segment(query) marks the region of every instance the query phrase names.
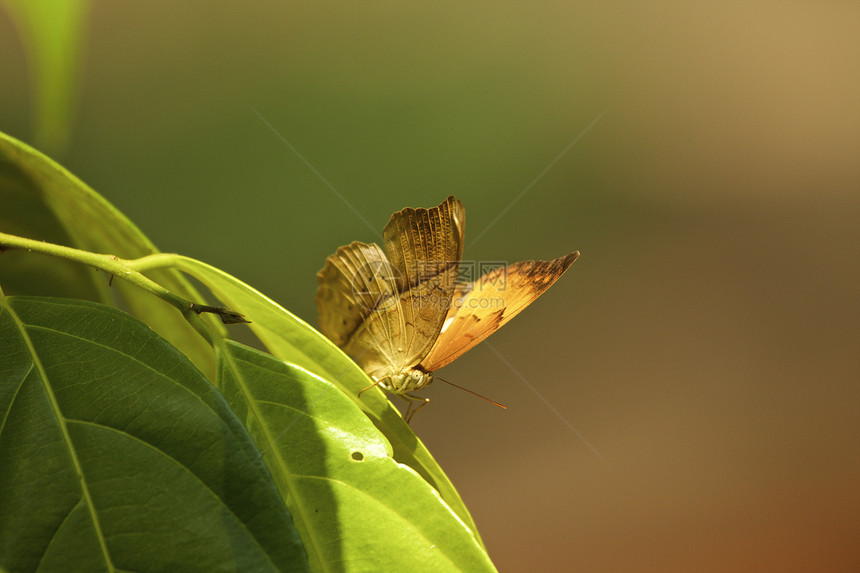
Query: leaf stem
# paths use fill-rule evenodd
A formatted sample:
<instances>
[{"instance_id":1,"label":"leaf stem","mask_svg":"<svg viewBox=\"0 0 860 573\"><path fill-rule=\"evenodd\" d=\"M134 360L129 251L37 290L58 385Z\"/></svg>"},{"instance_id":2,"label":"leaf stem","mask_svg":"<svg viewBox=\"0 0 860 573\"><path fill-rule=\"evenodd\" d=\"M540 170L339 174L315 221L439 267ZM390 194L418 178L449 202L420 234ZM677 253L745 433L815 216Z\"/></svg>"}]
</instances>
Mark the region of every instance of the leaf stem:
<instances>
[{"instance_id":1,"label":"leaf stem","mask_svg":"<svg viewBox=\"0 0 860 573\"><path fill-rule=\"evenodd\" d=\"M113 255L98 254L69 247L16 236L0 232L0 252L10 249L15 249L38 253L65 259L94 267L126 281L162 299L178 309L201 334L211 342L211 337L200 330L205 327L201 321L195 319L202 312L217 314L225 324L247 322L242 315L225 307L216 307L197 303L176 295L154 281L143 275L141 271L165 266L165 262L176 255L155 254L132 260L122 259Z\"/></svg>"}]
</instances>

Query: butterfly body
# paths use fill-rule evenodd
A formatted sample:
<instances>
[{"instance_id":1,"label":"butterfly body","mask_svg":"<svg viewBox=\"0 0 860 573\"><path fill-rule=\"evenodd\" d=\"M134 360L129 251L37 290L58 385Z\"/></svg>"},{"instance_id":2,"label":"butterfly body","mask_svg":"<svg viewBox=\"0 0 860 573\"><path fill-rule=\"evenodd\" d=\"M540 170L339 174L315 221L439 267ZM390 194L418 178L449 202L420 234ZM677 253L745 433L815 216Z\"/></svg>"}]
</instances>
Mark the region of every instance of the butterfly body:
<instances>
[{"instance_id":1,"label":"butterfly body","mask_svg":"<svg viewBox=\"0 0 860 573\"><path fill-rule=\"evenodd\" d=\"M380 386L387 391L396 394L402 394L420 389L430 384L433 380L433 375L429 373L416 369L409 370L388 375L377 381Z\"/></svg>"},{"instance_id":2,"label":"butterfly body","mask_svg":"<svg viewBox=\"0 0 860 573\"><path fill-rule=\"evenodd\" d=\"M579 256L577 251L551 261L524 261L489 271L474 281L458 283L465 229L465 210L459 199L450 198L431 209L405 209L393 214L383 233L383 246L357 242L339 248L317 275L319 286L316 297L321 331L356 361L375 383L385 390L411 400L426 403L427 399L408 395L432 382L434 372L463 354L511 319L552 285Z\"/></svg>"}]
</instances>

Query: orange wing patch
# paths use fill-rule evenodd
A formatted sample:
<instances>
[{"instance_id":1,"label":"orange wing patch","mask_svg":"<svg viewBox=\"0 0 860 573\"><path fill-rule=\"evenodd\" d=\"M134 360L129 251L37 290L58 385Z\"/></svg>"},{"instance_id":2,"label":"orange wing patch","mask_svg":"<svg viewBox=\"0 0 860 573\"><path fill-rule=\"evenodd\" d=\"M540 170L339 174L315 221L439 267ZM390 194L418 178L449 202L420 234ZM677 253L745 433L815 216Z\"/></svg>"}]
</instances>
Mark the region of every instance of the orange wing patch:
<instances>
[{"instance_id":1,"label":"orange wing patch","mask_svg":"<svg viewBox=\"0 0 860 573\"><path fill-rule=\"evenodd\" d=\"M448 364L475 346L510 320L547 290L574 263L580 253L576 251L552 261L524 261L490 271L474 282L458 288L454 293L452 304L436 342L426 357L420 363L421 368L428 372L432 372Z\"/></svg>"}]
</instances>

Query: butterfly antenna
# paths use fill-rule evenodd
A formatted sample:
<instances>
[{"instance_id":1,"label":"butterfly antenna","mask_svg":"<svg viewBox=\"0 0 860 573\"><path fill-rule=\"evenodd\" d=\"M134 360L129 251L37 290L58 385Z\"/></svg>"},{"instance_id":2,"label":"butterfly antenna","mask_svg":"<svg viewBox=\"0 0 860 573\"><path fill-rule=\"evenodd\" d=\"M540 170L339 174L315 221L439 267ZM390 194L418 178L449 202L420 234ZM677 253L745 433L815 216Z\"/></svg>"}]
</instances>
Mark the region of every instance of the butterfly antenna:
<instances>
[{"instance_id":1,"label":"butterfly antenna","mask_svg":"<svg viewBox=\"0 0 860 573\"><path fill-rule=\"evenodd\" d=\"M482 395L468 389L436 376L435 375L434 380L439 380L454 387L464 391L489 402L503 409L508 409L504 405L488 398Z\"/></svg>"}]
</instances>

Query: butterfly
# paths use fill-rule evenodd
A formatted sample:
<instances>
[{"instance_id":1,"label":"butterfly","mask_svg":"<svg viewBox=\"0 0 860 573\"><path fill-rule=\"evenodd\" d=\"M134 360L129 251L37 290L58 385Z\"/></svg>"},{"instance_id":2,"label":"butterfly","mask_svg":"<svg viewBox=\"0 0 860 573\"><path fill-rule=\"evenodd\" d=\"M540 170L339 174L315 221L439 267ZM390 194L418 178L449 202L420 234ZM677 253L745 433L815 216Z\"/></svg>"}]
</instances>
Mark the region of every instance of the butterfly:
<instances>
[{"instance_id":1,"label":"butterfly","mask_svg":"<svg viewBox=\"0 0 860 573\"><path fill-rule=\"evenodd\" d=\"M354 359L375 383L368 387L378 386L411 402L405 416L407 420L430 399L410 394L433 382L433 372L453 361L493 333L541 295L566 271L579 255L578 250L551 261L528 260L492 269L473 281L459 281L465 228L465 209L460 201L451 196L434 208L406 208L393 214L383 231L383 245L355 242L341 247L327 259L324 268L317 274L318 286L316 297L321 332Z\"/></svg>"}]
</instances>

